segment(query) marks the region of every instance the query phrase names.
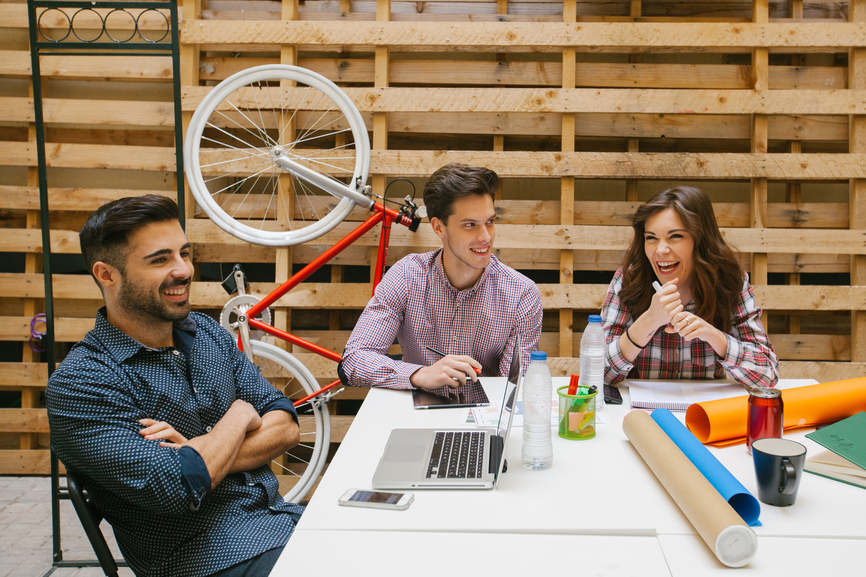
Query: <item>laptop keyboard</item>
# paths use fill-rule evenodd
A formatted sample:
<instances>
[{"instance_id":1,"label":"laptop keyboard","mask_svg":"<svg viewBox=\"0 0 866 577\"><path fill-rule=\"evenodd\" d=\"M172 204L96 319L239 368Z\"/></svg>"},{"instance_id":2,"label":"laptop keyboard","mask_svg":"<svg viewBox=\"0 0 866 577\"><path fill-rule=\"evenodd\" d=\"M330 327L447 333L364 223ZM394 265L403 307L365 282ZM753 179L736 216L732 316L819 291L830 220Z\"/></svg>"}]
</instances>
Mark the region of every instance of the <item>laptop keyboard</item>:
<instances>
[{"instance_id":1,"label":"laptop keyboard","mask_svg":"<svg viewBox=\"0 0 866 577\"><path fill-rule=\"evenodd\" d=\"M427 478L468 478L472 479L481 478L483 474L484 433L471 431L463 432L436 432L433 448L427 471Z\"/></svg>"}]
</instances>

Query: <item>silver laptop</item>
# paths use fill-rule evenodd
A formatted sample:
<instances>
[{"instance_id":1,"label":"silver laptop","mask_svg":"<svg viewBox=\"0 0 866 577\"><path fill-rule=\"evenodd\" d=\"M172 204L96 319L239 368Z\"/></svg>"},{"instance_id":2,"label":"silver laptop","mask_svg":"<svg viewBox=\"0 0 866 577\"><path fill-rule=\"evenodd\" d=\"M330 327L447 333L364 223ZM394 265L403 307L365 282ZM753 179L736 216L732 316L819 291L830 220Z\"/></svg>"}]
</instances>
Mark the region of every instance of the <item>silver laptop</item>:
<instances>
[{"instance_id":1,"label":"silver laptop","mask_svg":"<svg viewBox=\"0 0 866 577\"><path fill-rule=\"evenodd\" d=\"M520 343L518 338L502 401L498 428L418 429L393 429L372 481L373 489L488 489L496 487L504 467L508 438L523 377Z\"/></svg>"}]
</instances>

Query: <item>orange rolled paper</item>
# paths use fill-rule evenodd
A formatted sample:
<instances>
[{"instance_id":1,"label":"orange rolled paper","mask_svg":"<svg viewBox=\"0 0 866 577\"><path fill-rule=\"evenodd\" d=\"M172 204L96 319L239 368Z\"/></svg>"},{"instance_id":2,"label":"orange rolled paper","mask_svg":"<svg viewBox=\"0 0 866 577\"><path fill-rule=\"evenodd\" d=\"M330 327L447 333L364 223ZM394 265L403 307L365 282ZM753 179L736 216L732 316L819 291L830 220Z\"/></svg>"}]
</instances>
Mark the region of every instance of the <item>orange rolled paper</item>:
<instances>
[{"instance_id":1,"label":"orange rolled paper","mask_svg":"<svg viewBox=\"0 0 866 577\"><path fill-rule=\"evenodd\" d=\"M782 390L784 418L784 429L792 429L836 421L866 410L866 378L858 378ZM686 415L686 426L703 444L728 445L744 442L747 434L748 408L748 396L692 404L688 409Z\"/></svg>"}]
</instances>

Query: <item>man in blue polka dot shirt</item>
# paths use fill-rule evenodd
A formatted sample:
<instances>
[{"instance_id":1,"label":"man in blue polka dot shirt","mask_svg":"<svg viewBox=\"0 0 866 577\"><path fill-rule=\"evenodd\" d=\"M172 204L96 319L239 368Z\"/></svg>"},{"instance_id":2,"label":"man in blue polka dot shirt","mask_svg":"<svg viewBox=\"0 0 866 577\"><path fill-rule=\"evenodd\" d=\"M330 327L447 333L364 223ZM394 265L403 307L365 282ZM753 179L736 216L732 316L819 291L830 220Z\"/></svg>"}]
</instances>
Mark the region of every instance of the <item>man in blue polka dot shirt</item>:
<instances>
[{"instance_id":1,"label":"man in blue polka dot shirt","mask_svg":"<svg viewBox=\"0 0 866 577\"><path fill-rule=\"evenodd\" d=\"M179 223L179 212L175 201L155 194L121 199L102 206L89 217L80 234L82 255L105 299L92 330L71 351L50 378L46 393L53 449L65 466L81 475L93 501L113 527L121 552L137 576L268 575L299 520L303 507L285 502L277 491L278 481L267 464L298 442L299 428L293 404L268 383L235 345L232 336L207 315L190 312L189 291L192 275L191 248Z\"/></svg>"}]
</instances>

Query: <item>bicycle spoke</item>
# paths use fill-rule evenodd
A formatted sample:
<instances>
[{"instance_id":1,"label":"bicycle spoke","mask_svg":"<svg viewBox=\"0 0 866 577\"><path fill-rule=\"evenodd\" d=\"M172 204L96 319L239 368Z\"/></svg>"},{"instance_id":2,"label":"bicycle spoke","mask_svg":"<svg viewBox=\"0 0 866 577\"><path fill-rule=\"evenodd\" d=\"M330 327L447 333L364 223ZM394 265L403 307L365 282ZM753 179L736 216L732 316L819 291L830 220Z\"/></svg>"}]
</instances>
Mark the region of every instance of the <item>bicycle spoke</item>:
<instances>
[{"instance_id":1,"label":"bicycle spoke","mask_svg":"<svg viewBox=\"0 0 866 577\"><path fill-rule=\"evenodd\" d=\"M261 134L258 134L221 111L215 109L215 113L229 122L235 125L243 131L247 133L252 137L261 138ZM230 106L240 114L240 115L248 120L252 126L257 126L246 115L231 102L227 101ZM218 128L214 123L208 121L208 125ZM234 135L231 135L239 140L244 141ZM263 140L267 144L267 138Z\"/></svg>"}]
</instances>

